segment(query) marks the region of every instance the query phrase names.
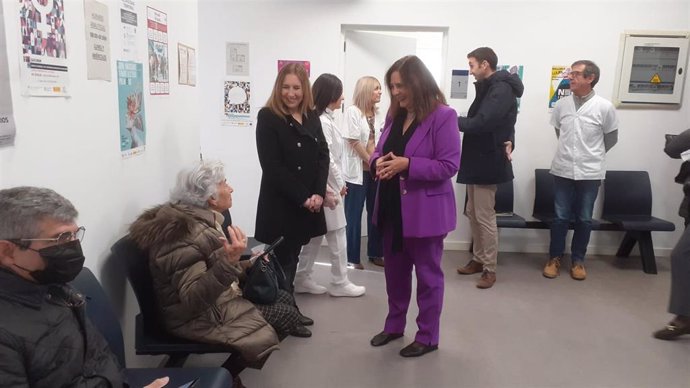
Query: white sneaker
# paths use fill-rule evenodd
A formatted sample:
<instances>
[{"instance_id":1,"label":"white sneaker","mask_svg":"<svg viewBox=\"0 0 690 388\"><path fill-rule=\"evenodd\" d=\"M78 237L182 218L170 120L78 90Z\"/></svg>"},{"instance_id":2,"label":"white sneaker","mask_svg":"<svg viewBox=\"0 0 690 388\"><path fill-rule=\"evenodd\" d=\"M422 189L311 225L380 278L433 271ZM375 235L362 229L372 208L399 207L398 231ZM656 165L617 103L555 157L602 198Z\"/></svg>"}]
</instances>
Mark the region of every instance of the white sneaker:
<instances>
[{"instance_id":1,"label":"white sneaker","mask_svg":"<svg viewBox=\"0 0 690 388\"><path fill-rule=\"evenodd\" d=\"M362 295L366 292L366 288L363 286L358 286L348 281L347 283L339 285L332 285L328 291L331 296L336 297L358 297Z\"/></svg>"},{"instance_id":2,"label":"white sneaker","mask_svg":"<svg viewBox=\"0 0 690 388\"><path fill-rule=\"evenodd\" d=\"M310 278L307 278L301 281L295 281L294 285L294 289L295 293L301 293L320 294L324 294L327 290L327 288L318 284Z\"/></svg>"}]
</instances>

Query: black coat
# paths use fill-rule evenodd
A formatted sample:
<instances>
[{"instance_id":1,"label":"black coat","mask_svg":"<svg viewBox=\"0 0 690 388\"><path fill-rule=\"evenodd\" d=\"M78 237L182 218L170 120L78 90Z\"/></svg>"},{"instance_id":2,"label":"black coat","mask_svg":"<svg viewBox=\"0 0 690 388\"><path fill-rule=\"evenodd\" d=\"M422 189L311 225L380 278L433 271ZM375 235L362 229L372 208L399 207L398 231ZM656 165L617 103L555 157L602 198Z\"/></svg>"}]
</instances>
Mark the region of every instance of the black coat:
<instances>
[{"instance_id":1,"label":"black coat","mask_svg":"<svg viewBox=\"0 0 690 388\"><path fill-rule=\"evenodd\" d=\"M468 112L468 117L459 117L458 121L460 130L464 135L462 141L461 163L457 178L457 183L486 185L505 182L513 179L512 165L505 155L505 141L512 141L515 148L515 124L517 116L517 103L516 98L522 96L524 87L517 74L511 74L503 70L495 73L487 79L479 82L475 82L476 96Z\"/></svg>"},{"instance_id":2,"label":"black coat","mask_svg":"<svg viewBox=\"0 0 690 388\"><path fill-rule=\"evenodd\" d=\"M82 297L67 285L59 286L55 285L45 286L30 282L4 269L0 269L0 349L0 385L4 387L30 387L34 388L73 387L123 387L123 382L120 367L114 355L109 349L105 340L90 323L85 316L85 308ZM70 303L76 307L69 307Z\"/></svg>"},{"instance_id":3,"label":"black coat","mask_svg":"<svg viewBox=\"0 0 690 388\"><path fill-rule=\"evenodd\" d=\"M262 170L262 176L256 218L255 238L264 243L270 243L281 235L293 243L304 245L313 237L325 234L327 230L323 211L316 213L312 213L301 205L314 194L325 197L329 163L329 155L328 146L322 131L321 123L317 113L313 111L304 116L300 126L291 116L277 116L267 108L262 108L258 113L256 134L258 155Z\"/></svg>"},{"instance_id":4,"label":"black coat","mask_svg":"<svg viewBox=\"0 0 690 388\"><path fill-rule=\"evenodd\" d=\"M685 219L686 225L690 222L690 161L685 161L682 164L678 174L675 178L675 182L683 185L684 197L681 203L678 214ZM678 135L669 137L667 139L664 152L672 158L680 159L682 153L690 149L690 129L687 129Z\"/></svg>"}]
</instances>

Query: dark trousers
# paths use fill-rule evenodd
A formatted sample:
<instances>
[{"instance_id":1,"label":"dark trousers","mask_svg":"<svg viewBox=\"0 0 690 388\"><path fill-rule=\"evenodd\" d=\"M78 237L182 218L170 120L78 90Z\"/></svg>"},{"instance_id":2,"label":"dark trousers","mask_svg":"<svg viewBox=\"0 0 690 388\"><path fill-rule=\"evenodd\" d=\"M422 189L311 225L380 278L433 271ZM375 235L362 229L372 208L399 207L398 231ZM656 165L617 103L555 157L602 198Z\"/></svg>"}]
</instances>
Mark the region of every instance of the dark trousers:
<instances>
[{"instance_id":1,"label":"dark trousers","mask_svg":"<svg viewBox=\"0 0 690 388\"><path fill-rule=\"evenodd\" d=\"M296 273L299 256L302 246L301 244L286 238L280 245L275 248L274 253L286 276L286 284L289 289L290 294L294 294L294 281Z\"/></svg>"},{"instance_id":2,"label":"dark trousers","mask_svg":"<svg viewBox=\"0 0 690 388\"><path fill-rule=\"evenodd\" d=\"M690 228L686 227L685 231L671 253L671 292L668 312L673 314L688 317L690 317Z\"/></svg>"},{"instance_id":3,"label":"dark trousers","mask_svg":"<svg viewBox=\"0 0 690 388\"><path fill-rule=\"evenodd\" d=\"M347 248L347 252L348 262L358 264L360 263L361 238L361 218L365 203L367 211L367 234L368 238L367 247L367 253L368 257L383 257L383 250L380 231L372 222L377 185L369 171L364 171L362 185L347 182L348 193L345 197L344 204L347 224L346 228Z\"/></svg>"}]
</instances>

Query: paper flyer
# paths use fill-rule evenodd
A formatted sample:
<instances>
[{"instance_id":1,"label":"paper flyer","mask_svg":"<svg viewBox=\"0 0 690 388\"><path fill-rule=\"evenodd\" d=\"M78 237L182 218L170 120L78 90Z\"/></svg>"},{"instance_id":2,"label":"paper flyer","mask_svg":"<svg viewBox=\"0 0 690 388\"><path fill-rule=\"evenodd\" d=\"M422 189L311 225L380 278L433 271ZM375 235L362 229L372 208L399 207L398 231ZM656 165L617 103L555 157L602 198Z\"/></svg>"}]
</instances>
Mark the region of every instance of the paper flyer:
<instances>
[{"instance_id":1,"label":"paper flyer","mask_svg":"<svg viewBox=\"0 0 690 388\"><path fill-rule=\"evenodd\" d=\"M570 68L566 66L552 66L551 79L549 91L549 100L548 105L549 109L552 109L557 101L570 95L570 85L568 75L570 71Z\"/></svg>"},{"instance_id":2,"label":"paper flyer","mask_svg":"<svg viewBox=\"0 0 690 388\"><path fill-rule=\"evenodd\" d=\"M143 66L141 63L117 61L118 87L119 120L120 144L120 148L123 158L142 153L145 149L146 141L146 133L143 85Z\"/></svg>"},{"instance_id":3,"label":"paper flyer","mask_svg":"<svg viewBox=\"0 0 690 388\"><path fill-rule=\"evenodd\" d=\"M87 70L87 79L92 80L102 80L111 81L110 56L110 46L108 8L105 4L92 0L84 0L84 7L85 24L86 40Z\"/></svg>"},{"instance_id":4,"label":"paper flyer","mask_svg":"<svg viewBox=\"0 0 690 388\"><path fill-rule=\"evenodd\" d=\"M234 80L226 80L224 83L224 106L222 124L226 126L247 127L252 125L250 100L251 94L251 85L250 81Z\"/></svg>"},{"instance_id":5,"label":"paper flyer","mask_svg":"<svg viewBox=\"0 0 690 388\"><path fill-rule=\"evenodd\" d=\"M147 25L148 47L149 79L149 91L151 95L165 95L169 94L169 80L168 35L167 14L153 8L147 6Z\"/></svg>"}]
</instances>

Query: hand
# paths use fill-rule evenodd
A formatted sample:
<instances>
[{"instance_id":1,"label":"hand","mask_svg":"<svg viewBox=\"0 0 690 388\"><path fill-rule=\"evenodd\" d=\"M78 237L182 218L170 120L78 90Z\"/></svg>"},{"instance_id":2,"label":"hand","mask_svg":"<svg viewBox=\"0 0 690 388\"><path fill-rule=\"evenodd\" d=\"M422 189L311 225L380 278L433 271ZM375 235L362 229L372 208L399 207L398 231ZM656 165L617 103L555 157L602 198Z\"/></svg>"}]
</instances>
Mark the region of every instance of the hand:
<instances>
[{"instance_id":1,"label":"hand","mask_svg":"<svg viewBox=\"0 0 690 388\"><path fill-rule=\"evenodd\" d=\"M378 171L382 170L383 163L392 159L393 154L394 153L390 152L389 153L380 157L376 159L375 166L375 175L378 179L380 172Z\"/></svg>"},{"instance_id":2,"label":"hand","mask_svg":"<svg viewBox=\"0 0 690 388\"><path fill-rule=\"evenodd\" d=\"M377 165L377 176L379 179L386 180L392 179L394 176L399 174L407 170L409 166L409 158L401 156L397 156L392 153L388 153L387 158L389 155L389 160L384 161Z\"/></svg>"},{"instance_id":3,"label":"hand","mask_svg":"<svg viewBox=\"0 0 690 388\"><path fill-rule=\"evenodd\" d=\"M220 236L219 238L223 243L223 247L228 256L229 262L234 264L238 262L242 254L247 246L247 238L243 231L239 227L235 226L228 226L227 230L230 237L231 243L226 239Z\"/></svg>"},{"instance_id":4,"label":"hand","mask_svg":"<svg viewBox=\"0 0 690 388\"><path fill-rule=\"evenodd\" d=\"M159 388L163 387L167 385L169 381L169 377L164 377L157 379L152 382L143 388Z\"/></svg>"},{"instance_id":5,"label":"hand","mask_svg":"<svg viewBox=\"0 0 690 388\"><path fill-rule=\"evenodd\" d=\"M340 192L340 195L343 197L347 195L348 188L346 187L348 186L343 186Z\"/></svg>"},{"instance_id":6,"label":"hand","mask_svg":"<svg viewBox=\"0 0 690 388\"><path fill-rule=\"evenodd\" d=\"M510 141L506 141L505 143L504 141L505 151L506 157L508 161L512 161L512 153L513 149L512 142Z\"/></svg>"},{"instance_id":7,"label":"hand","mask_svg":"<svg viewBox=\"0 0 690 388\"><path fill-rule=\"evenodd\" d=\"M317 194L313 194L310 198L311 200L311 204L312 206L308 209L311 211L317 213L315 212L320 212L321 208L323 204L323 197Z\"/></svg>"}]
</instances>

